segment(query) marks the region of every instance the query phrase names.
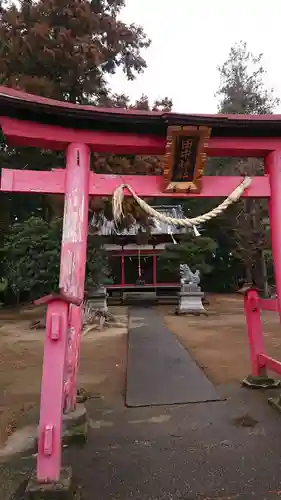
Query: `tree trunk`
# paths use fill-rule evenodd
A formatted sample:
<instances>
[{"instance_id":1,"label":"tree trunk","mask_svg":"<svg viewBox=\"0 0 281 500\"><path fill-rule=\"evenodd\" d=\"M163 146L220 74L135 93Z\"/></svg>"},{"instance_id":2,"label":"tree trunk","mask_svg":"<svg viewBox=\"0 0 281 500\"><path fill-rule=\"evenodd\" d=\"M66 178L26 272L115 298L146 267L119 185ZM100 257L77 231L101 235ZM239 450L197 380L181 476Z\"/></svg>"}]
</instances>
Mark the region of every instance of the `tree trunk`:
<instances>
[{"instance_id":1,"label":"tree trunk","mask_svg":"<svg viewBox=\"0 0 281 500\"><path fill-rule=\"evenodd\" d=\"M252 283L253 281L253 277L252 268L250 264L245 264L245 269L246 279L248 283Z\"/></svg>"},{"instance_id":2,"label":"tree trunk","mask_svg":"<svg viewBox=\"0 0 281 500\"><path fill-rule=\"evenodd\" d=\"M268 277L266 261L265 257L265 253L262 249L261 254L261 266L263 277L263 288L264 296L267 298L269 298L270 294L269 290Z\"/></svg>"}]
</instances>

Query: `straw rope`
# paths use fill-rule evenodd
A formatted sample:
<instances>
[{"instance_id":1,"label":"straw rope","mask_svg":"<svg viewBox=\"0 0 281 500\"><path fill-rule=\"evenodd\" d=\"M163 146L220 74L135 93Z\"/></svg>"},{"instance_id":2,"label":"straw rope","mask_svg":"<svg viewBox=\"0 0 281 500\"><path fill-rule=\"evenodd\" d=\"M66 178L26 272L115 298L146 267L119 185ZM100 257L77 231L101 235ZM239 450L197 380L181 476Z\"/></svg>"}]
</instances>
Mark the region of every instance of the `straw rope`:
<instances>
[{"instance_id":1,"label":"straw rope","mask_svg":"<svg viewBox=\"0 0 281 500\"><path fill-rule=\"evenodd\" d=\"M113 216L116 223L118 223L124 216L123 211L124 189L127 189L141 209L149 216L157 220L170 225L186 227L191 227L200 225L218 216L226 210L231 205L239 200L245 191L250 185L252 181L252 178L246 176L243 181L239 184L223 202L213 209L206 213L193 218L188 218L178 219L164 215L153 208L149 205L136 194L130 185L126 184L122 184L116 188L113 194L112 202Z\"/></svg>"}]
</instances>

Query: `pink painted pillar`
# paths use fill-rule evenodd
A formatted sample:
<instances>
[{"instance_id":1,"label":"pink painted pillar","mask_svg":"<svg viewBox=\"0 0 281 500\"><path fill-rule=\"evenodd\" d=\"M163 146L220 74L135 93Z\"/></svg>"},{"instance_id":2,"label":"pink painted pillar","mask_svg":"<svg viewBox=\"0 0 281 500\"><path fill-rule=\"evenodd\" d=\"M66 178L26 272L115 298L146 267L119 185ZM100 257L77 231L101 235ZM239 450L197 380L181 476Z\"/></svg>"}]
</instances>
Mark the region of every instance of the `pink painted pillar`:
<instances>
[{"instance_id":1,"label":"pink painted pillar","mask_svg":"<svg viewBox=\"0 0 281 500\"><path fill-rule=\"evenodd\" d=\"M59 286L63 293L70 297L74 297L81 305L71 305L69 315L69 328L65 380L66 397L64 411L68 412L74 409L76 404L77 376L79 360L80 344L80 338L83 320L83 307L88 228L89 175L90 173L90 148L84 144L73 143L69 145L67 150L66 165L67 174L66 179L66 188L64 218L61 259L60 280Z\"/></svg>"},{"instance_id":2,"label":"pink painted pillar","mask_svg":"<svg viewBox=\"0 0 281 500\"><path fill-rule=\"evenodd\" d=\"M88 228L88 210L89 188L90 158L90 147L84 144L75 143L68 145L66 163L66 176L65 199L63 229L61 259L60 280L59 286L62 292L69 297L74 297L76 301L83 301L84 297L85 267L86 259Z\"/></svg>"},{"instance_id":3,"label":"pink painted pillar","mask_svg":"<svg viewBox=\"0 0 281 500\"><path fill-rule=\"evenodd\" d=\"M43 366L38 444L37 473L37 479L41 482L59 481L61 464L62 418L63 409L73 407L74 384L76 380L82 319L82 306L84 295L85 272L88 226L88 203L90 160L90 148L84 144L70 144L67 150L65 199L61 258L60 283L61 299L54 299L49 302L47 314ZM69 306L69 302L73 302L77 306Z\"/></svg>"},{"instance_id":4,"label":"pink painted pillar","mask_svg":"<svg viewBox=\"0 0 281 500\"><path fill-rule=\"evenodd\" d=\"M252 370L252 375L257 376L261 375L264 368L260 363L259 359L259 355L264 353L264 344L263 339L261 318L260 315L259 298L258 294L256 290L249 290L245 296L244 301L244 307L245 311L249 345L250 351Z\"/></svg>"},{"instance_id":5,"label":"pink painted pillar","mask_svg":"<svg viewBox=\"0 0 281 500\"><path fill-rule=\"evenodd\" d=\"M153 255L153 283L155 287L157 283L157 255Z\"/></svg>"},{"instance_id":6,"label":"pink painted pillar","mask_svg":"<svg viewBox=\"0 0 281 500\"><path fill-rule=\"evenodd\" d=\"M46 327L41 390L40 419L38 431L37 479L41 482L58 481L60 476L61 456L62 416L64 400L64 370L67 341L68 323L68 303L62 300L51 300L48 305L46 320Z\"/></svg>"},{"instance_id":7,"label":"pink painted pillar","mask_svg":"<svg viewBox=\"0 0 281 500\"><path fill-rule=\"evenodd\" d=\"M65 413L74 410L76 406L77 388L77 382L80 353L80 338L83 325L83 303L79 306L72 304L69 309L69 329L68 334L67 357L66 361L65 384L65 404L64 409Z\"/></svg>"},{"instance_id":8,"label":"pink painted pillar","mask_svg":"<svg viewBox=\"0 0 281 500\"><path fill-rule=\"evenodd\" d=\"M121 255L121 284L123 288L125 284L125 272L124 259L124 255Z\"/></svg>"},{"instance_id":9,"label":"pink painted pillar","mask_svg":"<svg viewBox=\"0 0 281 500\"><path fill-rule=\"evenodd\" d=\"M269 175L271 194L269 201L269 212L271 231L272 250L273 256L275 277L277 296L277 300L280 318L281 320L281 148L280 151L274 151L268 154L265 160L265 170Z\"/></svg>"}]
</instances>

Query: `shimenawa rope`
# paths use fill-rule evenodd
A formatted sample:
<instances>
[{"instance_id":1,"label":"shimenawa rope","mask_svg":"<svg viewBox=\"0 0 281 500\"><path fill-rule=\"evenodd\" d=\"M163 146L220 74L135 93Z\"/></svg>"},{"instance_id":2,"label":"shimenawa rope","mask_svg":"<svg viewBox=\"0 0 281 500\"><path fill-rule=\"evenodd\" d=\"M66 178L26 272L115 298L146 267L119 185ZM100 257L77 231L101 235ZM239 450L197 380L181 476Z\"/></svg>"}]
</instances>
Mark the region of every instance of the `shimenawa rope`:
<instances>
[{"instance_id":1,"label":"shimenawa rope","mask_svg":"<svg viewBox=\"0 0 281 500\"><path fill-rule=\"evenodd\" d=\"M166 224L185 227L193 227L204 223L216 217L226 210L230 205L238 201L244 192L250 185L252 181L252 178L246 176L244 179L223 202L213 209L206 213L193 218L187 219L189 218L178 219L164 215L153 208L149 205L136 194L130 185L126 184L122 184L116 188L113 193L112 206L114 219L117 224L124 215L122 206L124 198L124 188L129 191L136 202L147 215Z\"/></svg>"}]
</instances>

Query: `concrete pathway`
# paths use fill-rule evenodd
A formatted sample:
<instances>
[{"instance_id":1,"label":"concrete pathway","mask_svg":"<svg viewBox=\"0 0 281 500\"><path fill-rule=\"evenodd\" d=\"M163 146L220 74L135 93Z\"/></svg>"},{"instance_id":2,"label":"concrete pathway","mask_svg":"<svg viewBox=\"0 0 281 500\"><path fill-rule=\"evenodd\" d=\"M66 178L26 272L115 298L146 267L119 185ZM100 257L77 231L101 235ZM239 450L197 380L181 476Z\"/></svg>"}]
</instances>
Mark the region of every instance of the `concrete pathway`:
<instances>
[{"instance_id":1,"label":"concrete pathway","mask_svg":"<svg viewBox=\"0 0 281 500\"><path fill-rule=\"evenodd\" d=\"M128 360L126 394L126 404L131 407L191 403L219 400L219 396L215 388L187 351L180 343L175 335L170 332L165 326L162 319L153 308L130 308L130 314L128 344Z\"/></svg>"},{"instance_id":2,"label":"concrete pathway","mask_svg":"<svg viewBox=\"0 0 281 500\"><path fill-rule=\"evenodd\" d=\"M281 461L280 440L281 416L268 406L265 395L235 386L221 388L220 393L227 401L189 405L130 409L126 408L114 409L89 407L89 413L91 417L88 443L83 450L66 449L67 462L71 462L85 491L85 500L91 500L93 496L105 500L119 499L126 500L151 500L211 498L249 500L281 499Z\"/></svg>"}]
</instances>

